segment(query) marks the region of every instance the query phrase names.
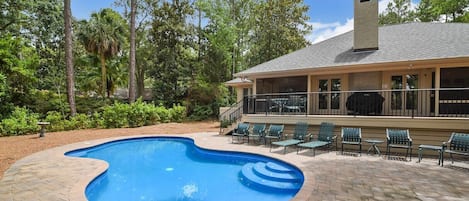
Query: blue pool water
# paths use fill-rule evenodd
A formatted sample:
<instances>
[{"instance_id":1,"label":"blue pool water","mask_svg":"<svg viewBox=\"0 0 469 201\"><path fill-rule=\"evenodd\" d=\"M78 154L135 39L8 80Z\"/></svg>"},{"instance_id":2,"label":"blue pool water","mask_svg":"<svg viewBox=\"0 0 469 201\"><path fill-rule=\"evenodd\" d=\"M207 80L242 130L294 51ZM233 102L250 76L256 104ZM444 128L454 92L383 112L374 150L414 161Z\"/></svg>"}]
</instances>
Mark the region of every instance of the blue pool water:
<instances>
[{"instance_id":1,"label":"blue pool water","mask_svg":"<svg viewBox=\"0 0 469 201\"><path fill-rule=\"evenodd\" d=\"M259 155L238 152L216 151L204 149L195 146L193 140L187 138L171 137L152 137L148 138L138 138L111 142L85 149L72 151L65 154L69 156L92 158L104 160L109 163L109 169L90 183L86 189L86 195L89 201L106 200L121 201L144 200L238 200L273 200L277 201L290 200L299 190L303 184L304 178L300 170L293 166L275 159Z\"/></svg>"}]
</instances>

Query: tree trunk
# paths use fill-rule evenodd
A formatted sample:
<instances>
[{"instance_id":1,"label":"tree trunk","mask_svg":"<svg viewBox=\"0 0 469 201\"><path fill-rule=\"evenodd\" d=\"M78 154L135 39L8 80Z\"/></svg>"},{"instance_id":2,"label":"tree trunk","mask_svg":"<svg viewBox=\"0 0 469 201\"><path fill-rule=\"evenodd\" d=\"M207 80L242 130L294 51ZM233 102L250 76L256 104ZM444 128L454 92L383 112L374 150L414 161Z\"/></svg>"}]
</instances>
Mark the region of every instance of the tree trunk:
<instances>
[{"instance_id":1,"label":"tree trunk","mask_svg":"<svg viewBox=\"0 0 469 201\"><path fill-rule=\"evenodd\" d=\"M104 99L105 95L105 94L107 90L107 86L106 71L106 65L105 67L106 60L104 54L100 54L101 70L101 77L102 85L101 94Z\"/></svg>"},{"instance_id":2,"label":"tree trunk","mask_svg":"<svg viewBox=\"0 0 469 201\"><path fill-rule=\"evenodd\" d=\"M75 117L76 113L75 97L74 88L75 88L74 83L74 74L72 44L72 37L71 8L71 1L69 0L64 0L64 15L65 37L65 53L66 69L66 73L67 97L70 109L70 115Z\"/></svg>"},{"instance_id":3,"label":"tree trunk","mask_svg":"<svg viewBox=\"0 0 469 201\"><path fill-rule=\"evenodd\" d=\"M135 84L136 78L135 79L136 71L135 73L136 65L136 49L135 42L136 34L135 25L136 5L136 0L131 0L131 4L130 35L130 60L129 81L129 95L128 100L129 98L129 103L133 103L135 101L136 93L135 91L136 87L136 82Z\"/></svg>"},{"instance_id":4,"label":"tree trunk","mask_svg":"<svg viewBox=\"0 0 469 201\"><path fill-rule=\"evenodd\" d=\"M144 71L143 66L140 66L137 70L136 82L137 86L137 97L139 98L144 96L144 83L145 69Z\"/></svg>"}]
</instances>

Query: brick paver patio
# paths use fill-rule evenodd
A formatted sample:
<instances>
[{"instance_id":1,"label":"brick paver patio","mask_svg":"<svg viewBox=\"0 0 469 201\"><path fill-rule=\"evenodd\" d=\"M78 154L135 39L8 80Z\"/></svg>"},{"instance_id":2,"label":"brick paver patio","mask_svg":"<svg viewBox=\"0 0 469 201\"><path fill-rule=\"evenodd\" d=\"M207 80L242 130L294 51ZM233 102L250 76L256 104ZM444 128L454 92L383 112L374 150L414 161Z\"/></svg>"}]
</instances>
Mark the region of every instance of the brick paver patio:
<instances>
[{"instance_id":1,"label":"brick paver patio","mask_svg":"<svg viewBox=\"0 0 469 201\"><path fill-rule=\"evenodd\" d=\"M421 163L416 163L416 158L409 162L394 160L387 160L382 157L366 155L358 156L350 155L338 155L334 152L317 151L316 156L313 157L311 152L305 151L297 155L295 149L290 149L284 156L282 148L274 149L271 154L268 147L263 145L247 144L232 144L229 136L220 136L215 133L194 133L181 136L193 138L198 146L206 148L248 152L261 154L281 159L295 165L301 169L306 177L303 187L293 200L435 200L469 200L469 171L468 164L459 162L452 166L448 160L443 168L436 164L438 160L425 158ZM32 200L57 201L64 200L79 201L86 200L84 191L88 183L107 168L107 162L89 159L65 157L64 153L71 150L82 148L121 138L122 137L82 142L59 147L39 152L19 160L6 172L0 183L0 201L25 201Z\"/></svg>"}]
</instances>

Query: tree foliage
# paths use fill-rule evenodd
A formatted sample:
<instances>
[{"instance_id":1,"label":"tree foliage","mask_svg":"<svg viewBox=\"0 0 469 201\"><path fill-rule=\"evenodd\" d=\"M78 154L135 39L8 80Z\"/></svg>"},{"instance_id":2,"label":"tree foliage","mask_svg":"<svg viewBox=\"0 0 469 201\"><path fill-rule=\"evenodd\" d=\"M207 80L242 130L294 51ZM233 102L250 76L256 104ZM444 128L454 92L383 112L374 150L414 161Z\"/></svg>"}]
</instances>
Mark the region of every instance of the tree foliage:
<instances>
[{"instance_id":1,"label":"tree foliage","mask_svg":"<svg viewBox=\"0 0 469 201\"><path fill-rule=\"evenodd\" d=\"M107 72L106 61L112 58L122 51L125 46L126 37L128 32L127 26L125 21L119 13L111 9L104 9L97 13L93 13L89 21L83 24L80 30L78 37L87 51L95 55L99 58L101 66L101 94L104 98L106 91L108 98L112 92L113 82L112 77L109 77Z\"/></svg>"},{"instance_id":2,"label":"tree foliage","mask_svg":"<svg viewBox=\"0 0 469 201\"><path fill-rule=\"evenodd\" d=\"M411 0L394 0L389 2L386 9L383 13L379 14L379 24L381 25L398 24L414 21L414 13L411 9Z\"/></svg>"},{"instance_id":3,"label":"tree foliage","mask_svg":"<svg viewBox=\"0 0 469 201\"><path fill-rule=\"evenodd\" d=\"M188 0L175 0L171 2L163 2L161 5L157 2L153 4L151 39L151 42L156 46L153 53L154 63L154 68L150 70L150 75L153 79L153 87L154 95L157 101L162 103L166 106L170 106L174 104L182 101L187 89L189 59L191 52L189 47L192 31L186 20L189 15L193 14L193 10L190 5Z\"/></svg>"},{"instance_id":4,"label":"tree foliage","mask_svg":"<svg viewBox=\"0 0 469 201\"><path fill-rule=\"evenodd\" d=\"M249 62L250 66L262 63L299 49L304 47L309 44L305 39L305 35L311 31L312 27L306 22L310 18L306 15L308 8L301 0L286 0L272 1L268 0L266 1L262 1L254 7L255 13L252 26L253 30L253 35L251 39L252 43L249 52Z\"/></svg>"}]
</instances>

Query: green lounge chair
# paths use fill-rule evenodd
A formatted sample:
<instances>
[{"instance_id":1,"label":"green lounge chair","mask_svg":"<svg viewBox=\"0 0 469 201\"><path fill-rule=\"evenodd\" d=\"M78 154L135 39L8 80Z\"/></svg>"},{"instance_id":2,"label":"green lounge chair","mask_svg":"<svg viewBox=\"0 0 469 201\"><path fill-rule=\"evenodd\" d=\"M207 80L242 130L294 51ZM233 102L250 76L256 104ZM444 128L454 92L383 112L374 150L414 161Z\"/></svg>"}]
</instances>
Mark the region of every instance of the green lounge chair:
<instances>
[{"instance_id":1,"label":"green lounge chair","mask_svg":"<svg viewBox=\"0 0 469 201\"><path fill-rule=\"evenodd\" d=\"M299 143L304 142L305 137L309 134L307 132L308 128L308 124L303 122L298 122L295 127L293 138L291 139L281 141L271 142L270 150L271 152L272 146L273 145L275 145L284 147L284 155L286 152L286 150L288 146L295 145Z\"/></svg>"},{"instance_id":2,"label":"green lounge chair","mask_svg":"<svg viewBox=\"0 0 469 201\"><path fill-rule=\"evenodd\" d=\"M243 141L241 143L244 142L244 138L248 136L249 132L249 128L250 124L248 123L238 123L237 128L233 131L232 136L232 143L234 143L234 138L237 137L237 141L236 142L240 143L241 140Z\"/></svg>"},{"instance_id":3,"label":"green lounge chair","mask_svg":"<svg viewBox=\"0 0 469 201\"><path fill-rule=\"evenodd\" d=\"M263 137L264 137L265 133L266 124L261 124L257 123L253 125L252 132L249 132L248 136L248 144L250 139L251 138L257 138L258 142L260 142Z\"/></svg>"},{"instance_id":4,"label":"green lounge chair","mask_svg":"<svg viewBox=\"0 0 469 201\"><path fill-rule=\"evenodd\" d=\"M313 157L315 154L315 148L317 148L325 146L329 146L331 145L333 140L337 137L333 135L333 133L335 125L331 123L324 122L322 123L321 123L319 132L317 140L314 140L309 142L298 144L297 154L303 148L313 149Z\"/></svg>"},{"instance_id":5,"label":"green lounge chair","mask_svg":"<svg viewBox=\"0 0 469 201\"><path fill-rule=\"evenodd\" d=\"M272 139L279 140L283 137L284 127L284 125L271 124L269 127L268 131L264 137L264 144L266 145L268 139L271 143L272 141Z\"/></svg>"},{"instance_id":6,"label":"green lounge chair","mask_svg":"<svg viewBox=\"0 0 469 201\"><path fill-rule=\"evenodd\" d=\"M409 131L407 128L406 130L400 129L391 129L387 128L386 130L387 142L387 148L386 153L389 159L390 152L391 148L397 148L406 149L406 152L405 159L407 159L407 155L409 155L409 149L410 151L410 160L411 162L412 152L412 140L410 136Z\"/></svg>"},{"instance_id":7,"label":"green lounge chair","mask_svg":"<svg viewBox=\"0 0 469 201\"><path fill-rule=\"evenodd\" d=\"M358 145L359 147L359 153L361 157L362 147L362 141L361 128L355 128L343 127L341 131L341 140L342 138L341 145L341 154L343 154L344 146L344 144L353 145Z\"/></svg>"}]
</instances>

